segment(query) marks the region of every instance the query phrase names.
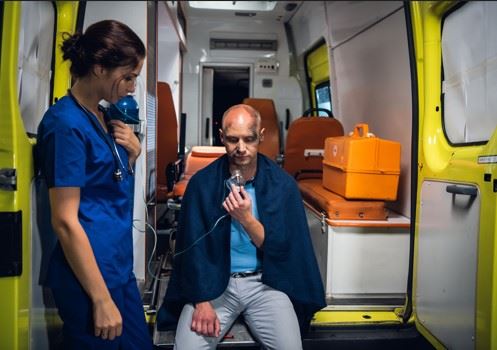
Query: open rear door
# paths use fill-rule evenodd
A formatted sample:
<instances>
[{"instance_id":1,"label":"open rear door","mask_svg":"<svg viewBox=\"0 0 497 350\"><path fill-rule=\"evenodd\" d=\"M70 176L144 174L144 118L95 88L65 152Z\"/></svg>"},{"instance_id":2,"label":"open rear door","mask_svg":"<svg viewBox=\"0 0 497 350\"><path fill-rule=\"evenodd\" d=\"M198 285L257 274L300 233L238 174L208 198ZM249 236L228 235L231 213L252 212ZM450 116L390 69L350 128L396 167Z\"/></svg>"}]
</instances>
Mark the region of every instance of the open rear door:
<instances>
[{"instance_id":1,"label":"open rear door","mask_svg":"<svg viewBox=\"0 0 497 350\"><path fill-rule=\"evenodd\" d=\"M0 348L9 349L28 348L29 340L28 326L29 322L29 289L30 261L29 250L29 218L30 214L29 201L30 182L32 173L31 148L23 126L20 122L20 112L18 103L17 72L19 37L19 27L21 19L21 2L1 2L2 16L0 71L0 228L0 333Z\"/></svg>"},{"instance_id":2,"label":"open rear door","mask_svg":"<svg viewBox=\"0 0 497 350\"><path fill-rule=\"evenodd\" d=\"M44 208L37 208L36 194L33 180L34 170L33 150L38 125L53 96L58 97L66 93L70 80L68 63L62 63L61 52L54 47L59 47L62 39L61 32L73 31L77 7L75 2L19 2L0 2L1 45L0 66L0 287L0 349L44 349L49 347L47 320L57 322L55 315L49 314L40 280L41 257L46 240L39 235L37 218Z\"/></svg>"},{"instance_id":3,"label":"open rear door","mask_svg":"<svg viewBox=\"0 0 497 350\"><path fill-rule=\"evenodd\" d=\"M412 26L417 83L419 122L419 145L417 207L417 219L415 233L413 309L417 327L434 346L454 349L497 349L497 328L493 323L497 319L496 224L497 170L497 47L495 36L497 32L497 3L489 2L411 2L409 14Z\"/></svg>"}]
</instances>

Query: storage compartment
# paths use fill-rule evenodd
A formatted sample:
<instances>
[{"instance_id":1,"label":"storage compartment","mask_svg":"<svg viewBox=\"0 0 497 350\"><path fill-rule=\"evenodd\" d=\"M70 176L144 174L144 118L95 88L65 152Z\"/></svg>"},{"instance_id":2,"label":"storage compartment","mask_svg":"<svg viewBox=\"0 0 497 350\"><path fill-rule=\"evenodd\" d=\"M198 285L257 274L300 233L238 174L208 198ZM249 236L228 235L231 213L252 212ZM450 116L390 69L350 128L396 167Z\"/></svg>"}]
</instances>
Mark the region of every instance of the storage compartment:
<instances>
[{"instance_id":1,"label":"storage compartment","mask_svg":"<svg viewBox=\"0 0 497 350\"><path fill-rule=\"evenodd\" d=\"M403 304L407 288L407 283L409 264L410 224L409 219L390 211L388 220L333 220L325 218L311 205L305 202L305 209L310 229L312 243L314 248L325 290L328 304L333 305L342 305L367 304L382 305Z\"/></svg>"},{"instance_id":2,"label":"storage compartment","mask_svg":"<svg viewBox=\"0 0 497 350\"><path fill-rule=\"evenodd\" d=\"M367 124L357 124L351 136L335 137L330 137L325 140L325 145L323 165L323 186L328 189L348 199L361 199L396 200L400 169L400 143L381 139L369 133Z\"/></svg>"}]
</instances>

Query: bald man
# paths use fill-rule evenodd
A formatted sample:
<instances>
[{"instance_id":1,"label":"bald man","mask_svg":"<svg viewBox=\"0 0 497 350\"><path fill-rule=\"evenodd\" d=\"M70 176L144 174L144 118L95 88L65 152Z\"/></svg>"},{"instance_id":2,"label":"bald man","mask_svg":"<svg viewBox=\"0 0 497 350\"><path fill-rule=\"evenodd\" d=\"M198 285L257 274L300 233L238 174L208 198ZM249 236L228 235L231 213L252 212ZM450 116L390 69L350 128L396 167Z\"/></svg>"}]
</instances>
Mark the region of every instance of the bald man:
<instances>
[{"instance_id":1,"label":"bald man","mask_svg":"<svg viewBox=\"0 0 497 350\"><path fill-rule=\"evenodd\" d=\"M236 105L227 110L223 116L220 137L228 153L191 177L184 197L180 214L173 273L165 299L158 316L158 329L169 329L180 310L175 341L175 349L215 349L238 316L242 315L255 338L267 349L302 349L301 335L308 327L314 312L325 306L323 288L309 236L309 232L301 198L294 180L272 161L257 152L264 135L259 113L249 105ZM226 181L235 170L239 171L247 183L239 188L226 186Z\"/></svg>"}]
</instances>

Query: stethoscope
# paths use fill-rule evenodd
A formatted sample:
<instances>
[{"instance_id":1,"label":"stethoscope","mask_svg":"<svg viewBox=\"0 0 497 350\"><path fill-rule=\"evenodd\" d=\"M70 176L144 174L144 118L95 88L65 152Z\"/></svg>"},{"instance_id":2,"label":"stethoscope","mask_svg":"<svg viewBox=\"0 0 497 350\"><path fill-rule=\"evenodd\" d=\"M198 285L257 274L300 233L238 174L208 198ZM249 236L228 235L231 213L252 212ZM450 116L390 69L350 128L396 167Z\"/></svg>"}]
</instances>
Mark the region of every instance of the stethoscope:
<instances>
[{"instance_id":1,"label":"stethoscope","mask_svg":"<svg viewBox=\"0 0 497 350\"><path fill-rule=\"evenodd\" d=\"M119 154L115 141L112 136L106 135L102 127L98 123L96 116L80 103L72 93L71 90L68 90L68 94L73 100L79 108L83 111L90 121L90 122L99 135L106 143L109 147L113 156L115 171L114 169L113 176L114 180L118 182L122 181L124 178L123 173L121 169L126 169ZM98 108L104 115L105 120L107 121L106 109L99 104Z\"/></svg>"}]
</instances>

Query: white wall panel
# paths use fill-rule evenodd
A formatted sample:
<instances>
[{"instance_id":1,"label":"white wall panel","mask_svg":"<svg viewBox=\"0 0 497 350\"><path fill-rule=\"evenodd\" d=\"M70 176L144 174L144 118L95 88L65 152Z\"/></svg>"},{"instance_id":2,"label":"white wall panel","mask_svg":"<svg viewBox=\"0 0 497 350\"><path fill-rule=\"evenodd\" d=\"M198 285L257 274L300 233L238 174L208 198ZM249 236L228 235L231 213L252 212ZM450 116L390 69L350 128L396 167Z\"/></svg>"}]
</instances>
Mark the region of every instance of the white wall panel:
<instances>
[{"instance_id":1,"label":"white wall panel","mask_svg":"<svg viewBox=\"0 0 497 350\"><path fill-rule=\"evenodd\" d=\"M173 98L174 105L178 120L178 126L179 124L179 114L180 110L179 105L180 91L179 87L180 77L180 40L177 32L174 27L173 20L170 16L169 10L167 12L166 5L162 2L158 2L158 36L157 59L157 81L167 82L170 86Z\"/></svg>"},{"instance_id":2,"label":"white wall panel","mask_svg":"<svg viewBox=\"0 0 497 350\"><path fill-rule=\"evenodd\" d=\"M147 41L147 2L135 1L120 2L118 7L115 2L109 1L89 1L86 5L84 28L85 29L91 24L98 21L106 19L114 19L122 22L129 26L140 38L146 45ZM145 160L145 142L142 142L142 152L136 163L135 182L135 192L134 196L136 199L134 207L134 220L138 220L134 223L133 235L134 253L134 272L138 280L144 280L146 271L145 254L145 236L143 232L145 231L145 220L146 206L144 200L137 200L145 197ZM141 120L145 120L146 112L146 78L147 74L146 69L147 64L145 62L137 85L136 98L139 103L140 109L139 115Z\"/></svg>"},{"instance_id":3,"label":"white wall panel","mask_svg":"<svg viewBox=\"0 0 497 350\"><path fill-rule=\"evenodd\" d=\"M158 41L158 75L157 80L168 83L170 86L174 104L178 120L178 126L179 124L179 116L180 108L179 104L180 90L179 86L180 76L180 61L179 42L166 42Z\"/></svg>"},{"instance_id":4,"label":"white wall panel","mask_svg":"<svg viewBox=\"0 0 497 350\"><path fill-rule=\"evenodd\" d=\"M304 2L290 22L294 38L296 51L297 55L301 55L322 38L327 38L327 28L325 8L325 1L307 1L309 2Z\"/></svg>"},{"instance_id":5,"label":"white wall panel","mask_svg":"<svg viewBox=\"0 0 497 350\"><path fill-rule=\"evenodd\" d=\"M398 11L346 42L332 50L332 62L335 72L332 89L333 93L333 102L337 101L334 110L335 115L342 123L346 133L352 130L356 123L368 123L371 132L382 138L401 142L401 171L398 196L401 200L389 206L406 216L410 216L411 125L412 123L410 70L404 14L402 10Z\"/></svg>"},{"instance_id":6,"label":"white wall panel","mask_svg":"<svg viewBox=\"0 0 497 350\"><path fill-rule=\"evenodd\" d=\"M186 145L190 146L200 144L201 137L199 124L201 120L200 115L200 92L201 72L200 65L208 66L210 64L240 64L255 65L258 59L271 58L278 60L279 64L278 73L255 73L252 90L253 97L274 98L279 119L283 121L285 117L285 109L290 107L292 115L298 115L302 114L301 99L301 94L293 78L289 78L289 62L288 47L283 23L279 22L258 19L230 18L220 18L212 19L196 17L189 17L187 36L187 52L184 57L183 66L183 101L182 110L187 113L187 126ZM210 50L210 37L218 38L222 37L244 39L250 38L259 39L278 39L278 48L276 52L237 50ZM262 88L262 78L273 78L273 88Z\"/></svg>"},{"instance_id":7,"label":"white wall panel","mask_svg":"<svg viewBox=\"0 0 497 350\"><path fill-rule=\"evenodd\" d=\"M326 3L326 8L327 20L330 25L330 44L333 47L357 34L361 31L379 21L386 16L396 10L402 7L402 1L332 1Z\"/></svg>"}]
</instances>

